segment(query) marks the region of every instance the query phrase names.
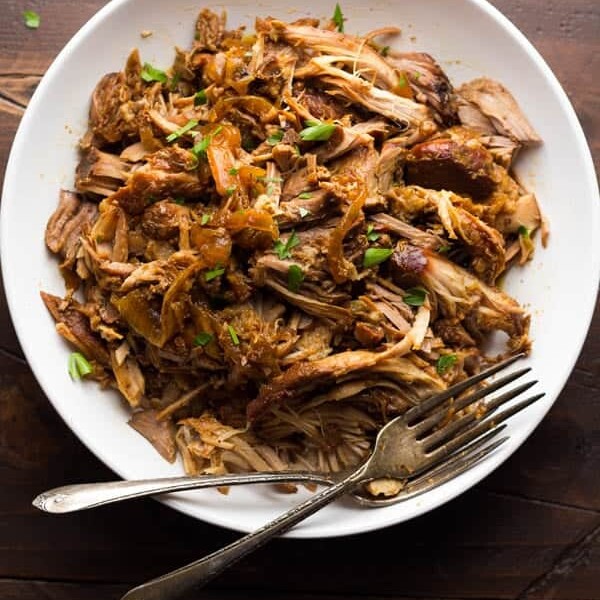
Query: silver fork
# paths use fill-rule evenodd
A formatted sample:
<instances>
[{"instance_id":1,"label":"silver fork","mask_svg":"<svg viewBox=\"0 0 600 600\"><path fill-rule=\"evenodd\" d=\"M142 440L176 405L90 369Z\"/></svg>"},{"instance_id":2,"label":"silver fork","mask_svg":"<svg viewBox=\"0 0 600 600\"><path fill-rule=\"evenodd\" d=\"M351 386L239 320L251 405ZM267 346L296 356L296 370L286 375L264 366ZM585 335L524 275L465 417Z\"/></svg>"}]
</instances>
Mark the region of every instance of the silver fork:
<instances>
[{"instance_id":1,"label":"silver fork","mask_svg":"<svg viewBox=\"0 0 600 600\"><path fill-rule=\"evenodd\" d=\"M262 483L288 483L332 485L342 480L348 473L325 473L302 471L279 471L190 477L178 477L77 484L58 487L39 494L32 502L35 507L48 513L67 513L96 507L124 500L160 494L212 487L231 486ZM408 482L396 496L385 498L375 498L353 492L352 497L362 505L383 506L405 500L442 483L470 467L495 449L496 445L484 446L491 436L483 436L474 443L446 461L443 469L432 479L429 473L426 478L420 479L414 471L407 476ZM402 423L416 419L454 396L458 396L470 388L511 365L524 355L518 354L430 398L404 415ZM526 368L510 374L504 378L494 382L468 396L460 398L453 406L457 411L510 383L530 370ZM522 387L508 392L486 405L486 416L516 396L536 382L531 382ZM445 433L458 432L478 420L473 412L451 423L452 427L438 432L438 440ZM441 410L428 417L429 421L423 421L418 429L410 429L415 435L440 422L447 415ZM524 406L518 405L503 417L503 421ZM480 429L472 431L477 437L485 425L481 424ZM456 441L453 446L447 447L446 451L450 453L455 449ZM446 456L440 452L438 459ZM504 443L504 438L497 443ZM499 428L492 433L498 433Z\"/></svg>"},{"instance_id":2,"label":"silver fork","mask_svg":"<svg viewBox=\"0 0 600 600\"><path fill-rule=\"evenodd\" d=\"M281 534L344 494L357 491L366 483L383 478L426 482L431 479L438 485L468 468L499 445L500 441L487 442L503 428L502 422L542 397L543 393L532 396L500 412L496 412L498 407L519 395L537 382L528 382L488 402L483 419L469 413L437 429L433 429L447 418L448 412L443 405L449 399L458 395L517 360L517 356L428 399L386 424L378 433L372 453L360 466L339 481L335 482L264 526L206 557L130 590L121 600L168 600L179 597L188 590L204 585L233 564L277 535ZM457 411L464 408L513 381L530 370L526 368L510 374L465 397L459 396L454 405ZM369 501L368 506L377 505L377 501Z\"/></svg>"}]
</instances>

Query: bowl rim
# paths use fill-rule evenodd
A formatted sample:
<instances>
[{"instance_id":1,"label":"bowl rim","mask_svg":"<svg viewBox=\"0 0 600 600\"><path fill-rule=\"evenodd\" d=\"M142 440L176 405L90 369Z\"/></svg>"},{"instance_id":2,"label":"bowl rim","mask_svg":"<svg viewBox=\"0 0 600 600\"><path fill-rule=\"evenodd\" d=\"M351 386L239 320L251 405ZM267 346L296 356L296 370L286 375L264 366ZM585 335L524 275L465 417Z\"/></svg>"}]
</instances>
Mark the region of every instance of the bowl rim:
<instances>
[{"instance_id":1,"label":"bowl rim","mask_svg":"<svg viewBox=\"0 0 600 600\"><path fill-rule=\"evenodd\" d=\"M564 89L553 71L537 49L511 20L487 0L462 0L487 14L533 61L551 87L568 121L583 159L582 174L586 179L586 185L593 197L591 204L593 221L597 227L600 222L600 194L596 172L590 147L574 108ZM122 6L137 0L111 0L84 23L62 48L43 75L23 115L13 139L7 164L2 192L3 199L14 195L13 187L16 176L17 157L26 141L25 134L46 88L52 84L55 71L79 44L94 28ZM22 316L17 307L19 299L13 295L7 278L5 257L8 251L7 232L9 225L5 216L7 201L0 204L0 265L4 281L8 310L17 336L28 364L45 395L64 422L78 438L98 459L121 477L125 477L118 464L114 464L88 434L80 429L67 412L52 400L52 388L44 375L43 366L20 333ZM410 519L428 512L448 502L471 488L506 461L529 437L538 426L560 395L581 353L591 325L600 287L600 236L596 235L592 241L595 250L589 258L593 265L595 294L581 299L578 305L582 327L577 346L579 350L571 355L553 400L549 403L540 419L528 424L520 440L493 468L481 470L470 485L449 493L441 500L416 509ZM306 533L301 529L293 529L283 535L288 538L332 538L375 531L402 522L407 519L399 519L390 513L390 517L381 520L377 524L361 525L359 521L351 531L329 532L325 534ZM186 504L173 497L153 497L158 501L196 519L201 519ZM213 525L236 531L248 531L217 518L207 522Z\"/></svg>"}]
</instances>

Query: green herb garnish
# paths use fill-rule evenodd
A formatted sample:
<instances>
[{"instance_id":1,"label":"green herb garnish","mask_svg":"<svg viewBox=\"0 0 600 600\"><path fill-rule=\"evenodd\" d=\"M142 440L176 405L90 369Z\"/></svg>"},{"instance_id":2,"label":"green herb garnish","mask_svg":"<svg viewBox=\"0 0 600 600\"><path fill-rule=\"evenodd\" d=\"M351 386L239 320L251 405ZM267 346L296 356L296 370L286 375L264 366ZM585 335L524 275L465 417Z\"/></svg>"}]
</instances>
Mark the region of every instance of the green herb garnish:
<instances>
[{"instance_id":1,"label":"green herb garnish","mask_svg":"<svg viewBox=\"0 0 600 600\"><path fill-rule=\"evenodd\" d=\"M418 287L414 287L406 290L406 294L403 298L404 302L408 305L413 306L421 306L424 304L427 293L425 289Z\"/></svg>"},{"instance_id":2,"label":"green herb garnish","mask_svg":"<svg viewBox=\"0 0 600 600\"><path fill-rule=\"evenodd\" d=\"M209 333L205 332L201 332L194 338L193 343L194 346L204 346L211 342L213 338L213 335Z\"/></svg>"},{"instance_id":3,"label":"green herb garnish","mask_svg":"<svg viewBox=\"0 0 600 600\"><path fill-rule=\"evenodd\" d=\"M186 124L178 129L174 132L167 136L166 141L170 143L174 141L198 125L198 121L194 119L190 119Z\"/></svg>"},{"instance_id":4,"label":"green herb garnish","mask_svg":"<svg viewBox=\"0 0 600 600\"><path fill-rule=\"evenodd\" d=\"M518 234L525 239L530 239L530 231L525 226L521 225L518 229Z\"/></svg>"},{"instance_id":5,"label":"green herb garnish","mask_svg":"<svg viewBox=\"0 0 600 600\"><path fill-rule=\"evenodd\" d=\"M279 130L269 135L266 140L269 145L274 146L279 143L282 139L284 134L283 131Z\"/></svg>"},{"instance_id":6,"label":"green herb garnish","mask_svg":"<svg viewBox=\"0 0 600 600\"><path fill-rule=\"evenodd\" d=\"M209 147L213 137L219 133L223 129L220 125L215 131L208 135L204 137L197 143L193 147L191 151L197 158L204 155Z\"/></svg>"},{"instance_id":7,"label":"green herb garnish","mask_svg":"<svg viewBox=\"0 0 600 600\"><path fill-rule=\"evenodd\" d=\"M336 127L335 125L312 120L306 122L307 127L301 131L299 135L303 141L327 141L335 131Z\"/></svg>"},{"instance_id":8,"label":"green herb garnish","mask_svg":"<svg viewBox=\"0 0 600 600\"><path fill-rule=\"evenodd\" d=\"M380 54L385 57L388 56L390 48L389 44L385 46L380 49Z\"/></svg>"},{"instance_id":9,"label":"green herb garnish","mask_svg":"<svg viewBox=\"0 0 600 600\"><path fill-rule=\"evenodd\" d=\"M227 189L226 187L225 194L228 198L229 197L233 195L236 189L236 186L229 186Z\"/></svg>"},{"instance_id":10,"label":"green herb garnish","mask_svg":"<svg viewBox=\"0 0 600 600\"><path fill-rule=\"evenodd\" d=\"M83 377L93 372L93 368L89 361L79 352L74 352L70 354L68 362L68 372L73 380L79 380Z\"/></svg>"},{"instance_id":11,"label":"green herb garnish","mask_svg":"<svg viewBox=\"0 0 600 600\"><path fill-rule=\"evenodd\" d=\"M299 244L300 242L299 238L294 230L288 238L284 243L280 238L274 244L274 248L278 255L279 259L283 260L291 257L291 250Z\"/></svg>"},{"instance_id":12,"label":"green herb garnish","mask_svg":"<svg viewBox=\"0 0 600 600\"><path fill-rule=\"evenodd\" d=\"M436 370L438 374L442 375L456 363L458 359L455 354L446 354L439 357L436 362Z\"/></svg>"},{"instance_id":13,"label":"green herb garnish","mask_svg":"<svg viewBox=\"0 0 600 600\"><path fill-rule=\"evenodd\" d=\"M194 105L197 106L203 105L207 103L208 99L207 98L206 92L204 89L200 90L194 94Z\"/></svg>"},{"instance_id":14,"label":"green herb garnish","mask_svg":"<svg viewBox=\"0 0 600 600\"><path fill-rule=\"evenodd\" d=\"M204 213L201 218L201 225L205 225L210 221L211 215Z\"/></svg>"},{"instance_id":15,"label":"green herb garnish","mask_svg":"<svg viewBox=\"0 0 600 600\"><path fill-rule=\"evenodd\" d=\"M301 199L308 199L312 198L312 193L310 192L304 192L300 194L299 194L298 198Z\"/></svg>"},{"instance_id":16,"label":"green herb garnish","mask_svg":"<svg viewBox=\"0 0 600 600\"><path fill-rule=\"evenodd\" d=\"M377 241L380 237L380 234L374 231L374 226L370 224L367 228L366 236L368 241L373 242Z\"/></svg>"},{"instance_id":17,"label":"green herb garnish","mask_svg":"<svg viewBox=\"0 0 600 600\"><path fill-rule=\"evenodd\" d=\"M344 32L344 17L339 3L336 3L332 19L336 27L339 32Z\"/></svg>"},{"instance_id":18,"label":"green herb garnish","mask_svg":"<svg viewBox=\"0 0 600 600\"><path fill-rule=\"evenodd\" d=\"M184 205L186 202L185 198L181 196L177 196L179 197L174 198L174 202L179 205Z\"/></svg>"},{"instance_id":19,"label":"green herb garnish","mask_svg":"<svg viewBox=\"0 0 600 600\"><path fill-rule=\"evenodd\" d=\"M441 245L437 250L438 253L443 254L449 252L449 251L451 248L451 246L449 245Z\"/></svg>"},{"instance_id":20,"label":"green herb garnish","mask_svg":"<svg viewBox=\"0 0 600 600\"><path fill-rule=\"evenodd\" d=\"M232 341L235 346L239 345L240 341L238 336L237 333L232 325L228 325L228 331Z\"/></svg>"},{"instance_id":21,"label":"green herb garnish","mask_svg":"<svg viewBox=\"0 0 600 600\"><path fill-rule=\"evenodd\" d=\"M141 77L144 81L149 82L156 81L162 83L167 83L168 78L165 72L152 66L151 64L146 62L143 66L141 73Z\"/></svg>"},{"instance_id":22,"label":"green herb garnish","mask_svg":"<svg viewBox=\"0 0 600 600\"><path fill-rule=\"evenodd\" d=\"M384 262L393 254L393 249L379 248L368 248L364 255L363 262L363 266L366 268L374 266Z\"/></svg>"},{"instance_id":23,"label":"green herb garnish","mask_svg":"<svg viewBox=\"0 0 600 600\"><path fill-rule=\"evenodd\" d=\"M27 28L33 29L37 29L40 24L40 18L39 14L31 10L25 10L23 13L23 17L24 23Z\"/></svg>"},{"instance_id":24,"label":"green herb garnish","mask_svg":"<svg viewBox=\"0 0 600 600\"><path fill-rule=\"evenodd\" d=\"M298 292L301 284L304 279L304 274L302 270L299 266L294 264L289 266L288 273L288 289L294 293Z\"/></svg>"},{"instance_id":25,"label":"green herb garnish","mask_svg":"<svg viewBox=\"0 0 600 600\"><path fill-rule=\"evenodd\" d=\"M209 282L210 281L223 275L225 271L225 268L219 267L218 267L211 270L205 272L205 281Z\"/></svg>"},{"instance_id":26,"label":"green herb garnish","mask_svg":"<svg viewBox=\"0 0 600 600\"><path fill-rule=\"evenodd\" d=\"M232 175L233 176L238 174L239 173L239 169L235 167L233 167L228 170L228 174Z\"/></svg>"}]
</instances>

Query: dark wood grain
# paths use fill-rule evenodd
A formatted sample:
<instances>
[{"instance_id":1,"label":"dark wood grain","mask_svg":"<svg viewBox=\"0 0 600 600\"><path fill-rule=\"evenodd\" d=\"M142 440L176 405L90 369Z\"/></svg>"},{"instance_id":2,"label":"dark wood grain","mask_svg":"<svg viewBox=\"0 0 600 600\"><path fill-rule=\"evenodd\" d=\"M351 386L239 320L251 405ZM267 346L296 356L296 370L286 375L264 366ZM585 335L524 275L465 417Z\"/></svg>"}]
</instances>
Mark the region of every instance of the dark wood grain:
<instances>
[{"instance_id":1,"label":"dark wood grain","mask_svg":"<svg viewBox=\"0 0 600 600\"><path fill-rule=\"evenodd\" d=\"M276 540L237 565L195 598L241 599L251 597L291 600L374 599L454 599L600 600L600 313L597 309L584 349L560 398L532 436L502 467L471 491L431 513L410 522L376 532L341 539L313 540ZM49 404L24 361L0 288L0 598L8 600L97 600L118 599L130 586L188 562L235 539L239 534L185 517L153 500L141 500L74 515L48 516L33 509L31 499L41 491L67 482L111 479L116 477L80 443ZM597 0L495 0L494 4L523 31L543 55L570 96L590 144L596 165L600 166L600 5ZM67 40L103 4L102 0L20 2L5 0L0 21L0 179L22 111L43 73ZM24 7L39 11L43 25L35 32L23 27L21 13Z\"/></svg>"}]
</instances>

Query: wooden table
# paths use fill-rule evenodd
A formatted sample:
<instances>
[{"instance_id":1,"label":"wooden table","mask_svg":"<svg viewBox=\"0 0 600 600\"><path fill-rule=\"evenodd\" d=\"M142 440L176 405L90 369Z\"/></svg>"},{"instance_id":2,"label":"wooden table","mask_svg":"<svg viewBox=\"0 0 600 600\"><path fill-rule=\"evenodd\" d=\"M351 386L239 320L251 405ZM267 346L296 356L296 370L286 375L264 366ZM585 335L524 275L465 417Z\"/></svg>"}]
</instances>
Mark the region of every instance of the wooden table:
<instances>
[{"instance_id":1,"label":"wooden table","mask_svg":"<svg viewBox=\"0 0 600 600\"><path fill-rule=\"evenodd\" d=\"M473 490L433 512L411 522L377 532L340 539L315 540L276 540L241 562L195 597L233 599L253 597L293 600L346 598L440 599L444 598L600 600L600 315L597 311L587 342L564 391L543 423L512 458ZM237 538L239 534L196 521L148 499L60 517L40 513L30 506L32 498L42 490L70 482L113 479L115 475L96 459L68 429L44 397L23 357L2 296L0 300L0 598L7 600L116 600L130 587L204 555ZM550 64L571 97L593 150L597 167L600 163L600 7L598 0L495 0L495 4L525 32ZM4 0L0 22L0 174L4 169L12 139L28 100L45 69L71 35L104 4L104 0L32 0L28 3ZM28 7L42 14L42 26L35 31L24 28L21 12Z\"/></svg>"}]
</instances>

